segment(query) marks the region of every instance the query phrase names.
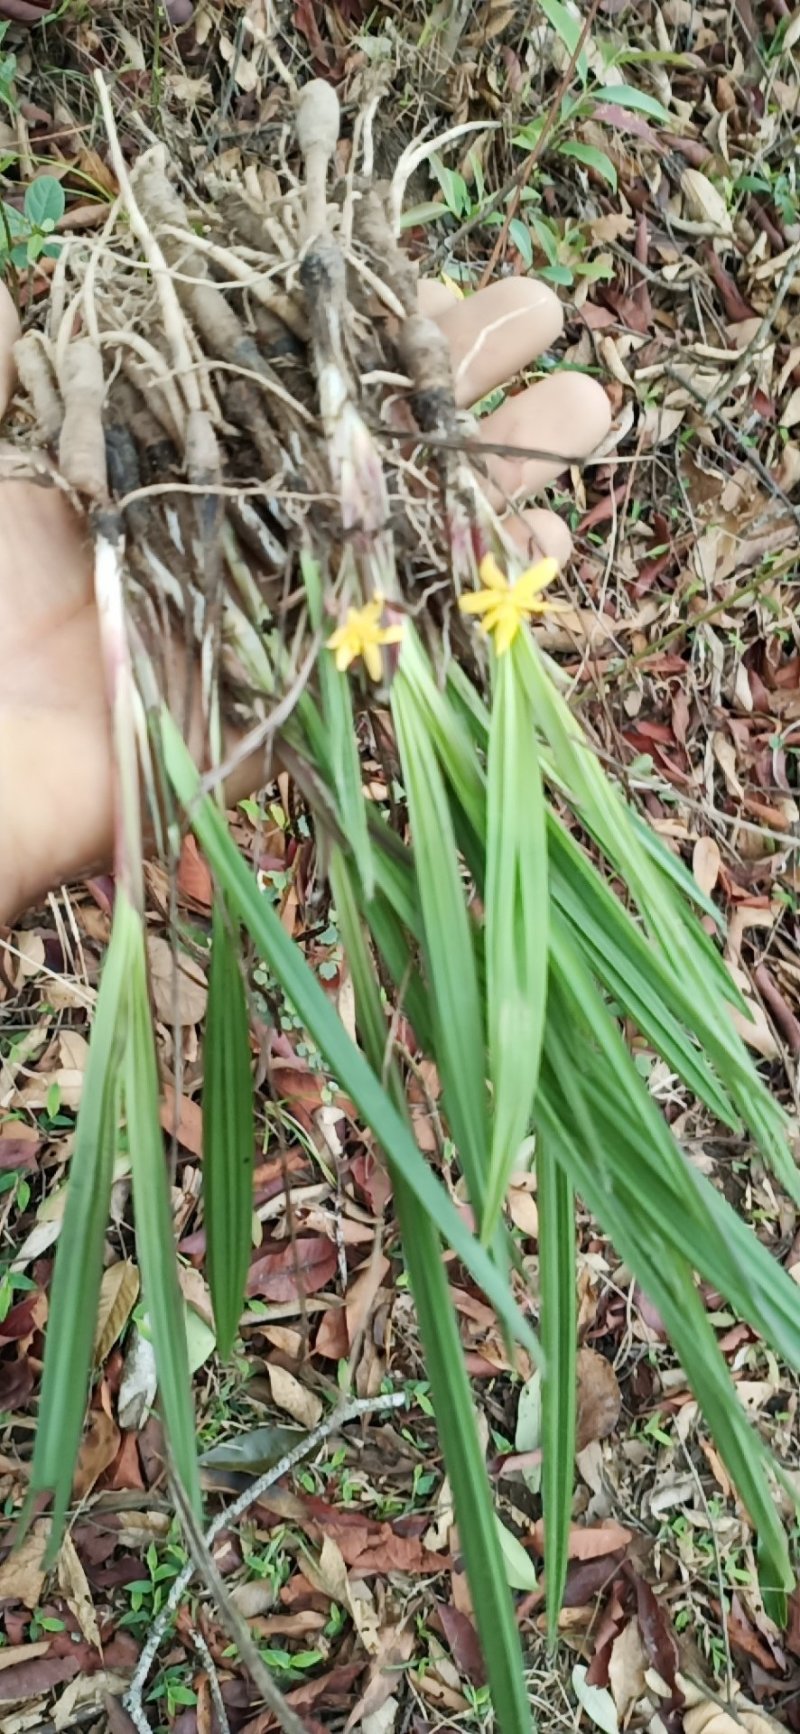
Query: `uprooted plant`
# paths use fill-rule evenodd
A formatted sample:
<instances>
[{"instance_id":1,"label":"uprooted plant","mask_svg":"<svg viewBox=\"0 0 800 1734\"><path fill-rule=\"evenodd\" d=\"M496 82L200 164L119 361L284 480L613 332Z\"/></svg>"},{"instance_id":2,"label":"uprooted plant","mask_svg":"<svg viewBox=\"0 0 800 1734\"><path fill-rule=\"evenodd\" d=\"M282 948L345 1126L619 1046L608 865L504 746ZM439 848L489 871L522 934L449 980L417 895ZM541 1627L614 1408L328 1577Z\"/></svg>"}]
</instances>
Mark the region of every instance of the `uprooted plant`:
<instances>
[{"instance_id":1,"label":"uprooted plant","mask_svg":"<svg viewBox=\"0 0 800 1734\"><path fill-rule=\"evenodd\" d=\"M555 567L521 565L472 465L472 424L458 413L440 333L417 314L415 274L395 241L403 174L387 192L356 176L329 187L340 114L331 88L314 83L301 93L295 122L303 172L298 192L273 209L249 189L220 184L186 206L157 150L126 172L103 84L99 86L120 193L100 237L69 240L58 258L46 328L20 340L18 426L58 456L43 480L64 487L90 520L117 767L116 898L56 1264L31 1495L54 1494L54 1535L65 1517L84 1412L112 1170L121 1120L127 1124L140 1264L172 1461L192 1505L200 1505L194 1429L158 1103L158 1067L148 996L142 888L142 801L159 850L172 862L182 822L192 827L216 880L204 1086L204 1203L210 1281L221 1354L235 1342L250 1248L253 1109L240 935L247 931L388 1162L497 1720L507 1734L530 1722L518 1636L442 1252L449 1245L494 1306L507 1334L543 1361L543 1492L549 1621L554 1632L566 1571L575 1433L575 1194L591 1209L660 1313L758 1537L762 1593L780 1619L793 1573L770 1483L778 1469L738 1401L696 1284L705 1279L794 1367L800 1366L800 1301L796 1287L677 1144L629 1056L619 1025L626 1020L724 1126L747 1130L785 1189L800 1199L783 1113L760 1082L728 1014L738 995L697 913L717 914L604 772L531 628ZM284 765L312 816L356 994L358 1048L228 835L221 789L235 762L256 749ZM394 1029L400 1008L441 1079L443 1111L465 1182L476 1233L415 1144ZM540 1241L537 1339L503 1208L509 1179L534 1132ZM404 795L392 823L362 791L358 729L372 729ZM203 777L184 741L199 730Z\"/></svg>"}]
</instances>

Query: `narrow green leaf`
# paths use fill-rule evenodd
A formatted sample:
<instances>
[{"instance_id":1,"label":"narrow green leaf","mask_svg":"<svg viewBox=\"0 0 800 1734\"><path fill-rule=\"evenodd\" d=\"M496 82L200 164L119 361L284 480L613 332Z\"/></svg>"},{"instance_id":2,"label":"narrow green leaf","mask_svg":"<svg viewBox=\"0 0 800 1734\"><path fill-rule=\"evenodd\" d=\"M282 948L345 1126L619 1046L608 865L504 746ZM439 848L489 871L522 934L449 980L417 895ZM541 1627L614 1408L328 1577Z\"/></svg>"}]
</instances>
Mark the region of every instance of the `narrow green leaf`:
<instances>
[{"instance_id":1,"label":"narrow green leaf","mask_svg":"<svg viewBox=\"0 0 800 1734\"><path fill-rule=\"evenodd\" d=\"M70 1496L86 1406L120 1108L121 1062L125 1039L131 955L137 944L138 918L122 892L118 891L111 937L100 985L70 1167L66 1207L56 1255L45 1344L45 1360L28 1500L24 1516L29 1518L34 1497L45 1491L55 1495L48 1557L57 1553Z\"/></svg>"},{"instance_id":2,"label":"narrow green leaf","mask_svg":"<svg viewBox=\"0 0 800 1734\"><path fill-rule=\"evenodd\" d=\"M672 126L672 118L662 103L648 93L626 84L595 87L590 94L595 101L607 102L629 111L641 113L667 126Z\"/></svg>"},{"instance_id":3,"label":"narrow green leaf","mask_svg":"<svg viewBox=\"0 0 800 1734\"><path fill-rule=\"evenodd\" d=\"M647 1210L648 1185L640 1186L641 1203L629 1192L622 1196L614 1183L614 1168L629 1133L625 1115L617 1115L612 1146L599 1135L596 1109L597 1069L590 1052L583 1052L580 1069L572 1064L576 1040L576 1000L562 994L560 976L551 983L545 1060L536 1107L537 1124L576 1190L610 1235L616 1247L659 1310L722 1457L758 1531L760 1551L767 1562L765 1588L778 1598L793 1582L785 1538L764 1471L767 1450L745 1417L684 1255L666 1240L662 1223L653 1224ZM578 1006L577 1028L582 1023Z\"/></svg>"},{"instance_id":4,"label":"narrow green leaf","mask_svg":"<svg viewBox=\"0 0 800 1734\"><path fill-rule=\"evenodd\" d=\"M687 921L687 910L645 846L620 790L608 779L581 728L558 691L530 634L520 635L520 668L526 679L537 726L548 740L559 787L567 793L581 819L635 900L651 938L680 984L692 1009L687 1022L711 1058L725 1088L789 1195L800 1203L800 1176L787 1145L785 1114L762 1083L731 1021L718 989L716 967L708 967L707 937L694 919Z\"/></svg>"},{"instance_id":5,"label":"narrow green leaf","mask_svg":"<svg viewBox=\"0 0 800 1734\"><path fill-rule=\"evenodd\" d=\"M545 1132L537 1139L536 1160L539 1231L540 1332L545 1364L542 1380L542 1486L545 1542L546 1592L548 1631L551 1645L556 1639L568 1563L576 1431L577 1333L577 1295L575 1257L575 1201L568 1176L556 1162Z\"/></svg>"},{"instance_id":6,"label":"narrow green leaf","mask_svg":"<svg viewBox=\"0 0 800 1734\"><path fill-rule=\"evenodd\" d=\"M342 828L359 868L367 896L371 897L374 887L374 867L367 823L367 806L363 795L357 731L353 712L351 683L346 673L338 671L333 655L324 650L317 660L326 761L334 782ZM307 548L300 554L300 565L308 600L311 623L316 633L325 634L324 584L319 562ZM309 722L308 712L303 711L304 721Z\"/></svg>"},{"instance_id":7,"label":"narrow green leaf","mask_svg":"<svg viewBox=\"0 0 800 1734\"><path fill-rule=\"evenodd\" d=\"M486 830L485 943L489 1069L493 1095L491 1160L482 1225L483 1242L491 1239L504 1205L509 1180L529 1128L543 1034L548 978L548 915L549 901L546 812L531 709L525 686L518 674L515 643L509 653L496 659L489 747Z\"/></svg>"},{"instance_id":8,"label":"narrow green leaf","mask_svg":"<svg viewBox=\"0 0 800 1734\"><path fill-rule=\"evenodd\" d=\"M562 0L540 0L541 9L570 55L574 54L581 36L582 22L580 16L565 5ZM582 82L586 82L588 74L588 62L585 50L581 50L576 62L576 69Z\"/></svg>"},{"instance_id":9,"label":"narrow green leaf","mask_svg":"<svg viewBox=\"0 0 800 1734\"><path fill-rule=\"evenodd\" d=\"M558 154L562 156L572 158L593 169L616 191L618 179L616 169L607 154L598 148L578 140L565 140L558 145Z\"/></svg>"},{"instance_id":10,"label":"narrow green leaf","mask_svg":"<svg viewBox=\"0 0 800 1734\"><path fill-rule=\"evenodd\" d=\"M129 1021L125 1060L124 1104L131 1154L137 1249L142 1276L143 1295L154 1347L161 1405L175 1470L196 1513L201 1514L201 1497L197 1464L195 1423L188 1364L183 1300L179 1284L163 1140L159 1118L158 1076L146 968L144 933L142 926L130 959Z\"/></svg>"},{"instance_id":11,"label":"narrow green leaf","mask_svg":"<svg viewBox=\"0 0 800 1734\"><path fill-rule=\"evenodd\" d=\"M440 1073L446 1112L465 1172L472 1206L482 1227L484 1218L489 1146L484 1033L466 899L442 774L413 690L405 678L402 665L392 684L392 711L410 819L416 881L424 925L424 947L435 1032L435 1051Z\"/></svg>"},{"instance_id":12,"label":"narrow green leaf","mask_svg":"<svg viewBox=\"0 0 800 1734\"><path fill-rule=\"evenodd\" d=\"M212 916L212 946L208 1004L204 1038L203 1136L203 1195L209 1284L220 1356L228 1358L233 1349L243 1305L252 1236L254 1125L253 1085L249 1048L249 1024L238 932L220 894L216 894Z\"/></svg>"},{"instance_id":13,"label":"narrow green leaf","mask_svg":"<svg viewBox=\"0 0 800 1734\"><path fill-rule=\"evenodd\" d=\"M453 1495L478 1630L486 1663L496 1717L503 1734L527 1734L530 1723L519 1638L506 1580L502 1543L476 1428L475 1414L439 1236L434 1225L405 1181L395 1172L394 1191L406 1262L417 1311L439 1434ZM354 986L359 1032L374 1073L385 1076L398 1114L407 1120L408 1113L402 1081L396 1064L386 1051L387 1026L375 972L358 915L351 867L338 851L331 857L331 879L342 936Z\"/></svg>"},{"instance_id":14,"label":"narrow green leaf","mask_svg":"<svg viewBox=\"0 0 800 1734\"><path fill-rule=\"evenodd\" d=\"M354 1045L320 985L241 858L213 801L201 792L198 773L180 733L166 709L160 717L166 770L211 866L230 903L284 989L335 1076L386 1153L395 1180L403 1176L428 1215L482 1289L513 1336L539 1361L537 1338L511 1296L506 1282L484 1249L465 1226L455 1206L427 1166L410 1132L364 1057Z\"/></svg>"}]
</instances>

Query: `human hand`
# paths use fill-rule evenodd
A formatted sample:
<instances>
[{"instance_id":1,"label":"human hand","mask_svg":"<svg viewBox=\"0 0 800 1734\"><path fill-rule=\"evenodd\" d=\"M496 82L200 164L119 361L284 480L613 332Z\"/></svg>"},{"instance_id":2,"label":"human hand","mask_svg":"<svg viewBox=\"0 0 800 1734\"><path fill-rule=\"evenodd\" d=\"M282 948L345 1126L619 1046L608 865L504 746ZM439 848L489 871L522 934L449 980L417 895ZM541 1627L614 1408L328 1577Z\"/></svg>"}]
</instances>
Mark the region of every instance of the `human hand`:
<instances>
[{"instance_id":1,"label":"human hand","mask_svg":"<svg viewBox=\"0 0 800 1734\"><path fill-rule=\"evenodd\" d=\"M34 24L42 22L53 11L53 0L0 0L0 21L4 20L24 24ZM165 0L166 10L171 22L176 28L185 25L192 16L193 7L190 0Z\"/></svg>"},{"instance_id":2,"label":"human hand","mask_svg":"<svg viewBox=\"0 0 800 1734\"><path fill-rule=\"evenodd\" d=\"M0 482L0 920L8 919L54 885L108 865L112 850L112 754L87 532L60 492L25 481ZM530 279L506 279L460 302L437 282L421 285L420 309L439 323L450 341L459 403L470 404L513 377L555 341L563 325L560 304L547 287ZM491 444L534 447L571 456L587 455L605 438L610 418L608 399L599 384L575 372L550 376L510 398L480 423L481 436ZM488 465L498 503L531 496L565 467L558 459L493 457ZM546 553L564 564L572 548L568 529L550 510L536 508L515 512L508 526L533 558ZM19 332L13 303L0 283L0 418L13 388L12 346ZM249 791L243 787L230 791L234 799Z\"/></svg>"}]
</instances>

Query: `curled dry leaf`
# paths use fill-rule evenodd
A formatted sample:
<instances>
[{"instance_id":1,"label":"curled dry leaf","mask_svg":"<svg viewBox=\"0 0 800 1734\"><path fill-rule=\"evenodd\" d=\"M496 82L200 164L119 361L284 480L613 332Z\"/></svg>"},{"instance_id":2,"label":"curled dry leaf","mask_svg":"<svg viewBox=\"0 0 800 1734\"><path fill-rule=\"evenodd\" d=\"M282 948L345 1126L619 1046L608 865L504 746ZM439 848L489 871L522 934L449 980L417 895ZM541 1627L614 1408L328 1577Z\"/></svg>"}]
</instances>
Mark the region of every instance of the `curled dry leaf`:
<instances>
[{"instance_id":1,"label":"curled dry leaf","mask_svg":"<svg viewBox=\"0 0 800 1734\"><path fill-rule=\"evenodd\" d=\"M699 889L706 895L710 895L716 886L721 866L721 856L719 848L715 840L709 837L700 837L695 844L692 857L692 872Z\"/></svg>"},{"instance_id":2,"label":"curled dry leaf","mask_svg":"<svg viewBox=\"0 0 800 1734\"><path fill-rule=\"evenodd\" d=\"M22 1602L26 1607L33 1609L39 1604L46 1575L43 1561L50 1533L51 1521L49 1517L39 1519L34 1523L20 1545L0 1566L0 1601L9 1600Z\"/></svg>"},{"instance_id":3,"label":"curled dry leaf","mask_svg":"<svg viewBox=\"0 0 800 1734\"><path fill-rule=\"evenodd\" d=\"M733 221L723 196L704 173L694 168L686 168L679 179L689 215L695 220L711 225L719 234L733 235Z\"/></svg>"},{"instance_id":4,"label":"curled dry leaf","mask_svg":"<svg viewBox=\"0 0 800 1734\"><path fill-rule=\"evenodd\" d=\"M140 1284L138 1268L131 1261L123 1260L108 1268L103 1274L100 1290L93 1356L95 1367L101 1366L126 1325L138 1297Z\"/></svg>"},{"instance_id":5,"label":"curled dry leaf","mask_svg":"<svg viewBox=\"0 0 800 1734\"><path fill-rule=\"evenodd\" d=\"M70 1535L67 1531L62 1541L57 1563L57 1572L59 1589L75 1618L86 1641L99 1652L101 1645L97 1616L87 1578Z\"/></svg>"},{"instance_id":6,"label":"curled dry leaf","mask_svg":"<svg viewBox=\"0 0 800 1734\"><path fill-rule=\"evenodd\" d=\"M578 1352L577 1361L578 1388L577 1395L577 1427L576 1450L580 1452L593 1441L608 1437L616 1428L621 1408L621 1392L614 1369L606 1358L591 1348L583 1348Z\"/></svg>"},{"instance_id":7,"label":"curled dry leaf","mask_svg":"<svg viewBox=\"0 0 800 1734\"><path fill-rule=\"evenodd\" d=\"M120 1436L116 1422L102 1409L92 1410L87 1430L82 1441L73 1486L73 1495L76 1501L84 1499L93 1488L100 1477L113 1461L119 1448Z\"/></svg>"},{"instance_id":8,"label":"curled dry leaf","mask_svg":"<svg viewBox=\"0 0 800 1734\"><path fill-rule=\"evenodd\" d=\"M174 954L172 947L166 939L158 935L148 938L148 948L152 994L157 1016L164 1024L171 1025L175 1018L180 1026L198 1024L202 1019L206 1008L208 992L204 973L198 964L182 953Z\"/></svg>"},{"instance_id":9,"label":"curled dry leaf","mask_svg":"<svg viewBox=\"0 0 800 1734\"><path fill-rule=\"evenodd\" d=\"M647 1661L637 1620L631 1618L613 1642L608 1664L609 1687L615 1703L620 1724L624 1726L634 1705L644 1692Z\"/></svg>"},{"instance_id":10,"label":"curled dry leaf","mask_svg":"<svg viewBox=\"0 0 800 1734\"><path fill-rule=\"evenodd\" d=\"M683 1719L685 1734L742 1734L742 1729L747 1734L778 1734L780 1725L776 1720L743 1699L736 1699L730 1710L710 1700L696 1683L678 1675L678 1681L684 1696L686 1706Z\"/></svg>"},{"instance_id":11,"label":"curled dry leaf","mask_svg":"<svg viewBox=\"0 0 800 1734\"><path fill-rule=\"evenodd\" d=\"M304 1386L288 1371L277 1365L271 1365L268 1370L273 1401L282 1410L310 1431L319 1423L323 1410L323 1404L319 1397Z\"/></svg>"}]
</instances>

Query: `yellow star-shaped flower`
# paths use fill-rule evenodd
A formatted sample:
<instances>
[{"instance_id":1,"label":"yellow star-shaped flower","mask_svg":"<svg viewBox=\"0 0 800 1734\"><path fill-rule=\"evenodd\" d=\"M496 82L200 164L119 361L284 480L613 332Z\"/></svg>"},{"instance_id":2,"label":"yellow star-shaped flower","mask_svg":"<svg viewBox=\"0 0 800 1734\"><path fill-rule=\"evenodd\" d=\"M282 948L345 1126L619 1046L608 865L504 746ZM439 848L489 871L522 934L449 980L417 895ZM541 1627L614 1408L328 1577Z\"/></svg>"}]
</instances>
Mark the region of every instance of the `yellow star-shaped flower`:
<instances>
[{"instance_id":1,"label":"yellow star-shaped flower","mask_svg":"<svg viewBox=\"0 0 800 1734\"><path fill-rule=\"evenodd\" d=\"M327 641L327 648L335 654L337 670L346 671L354 660L361 657L372 680L376 682L381 679L383 668L381 646L401 642L403 634L403 623L398 623L383 627L380 623L384 608L384 597L377 595L360 608L349 608L344 624L335 631Z\"/></svg>"},{"instance_id":2,"label":"yellow star-shaped flower","mask_svg":"<svg viewBox=\"0 0 800 1734\"><path fill-rule=\"evenodd\" d=\"M510 582L493 555L488 552L480 562L479 573L483 590L461 597L459 607L464 613L482 615L482 629L493 636L495 649L498 656L508 651L523 620L555 606L540 600L539 594L556 575L559 566L553 558L544 558L522 572L515 581Z\"/></svg>"}]
</instances>

